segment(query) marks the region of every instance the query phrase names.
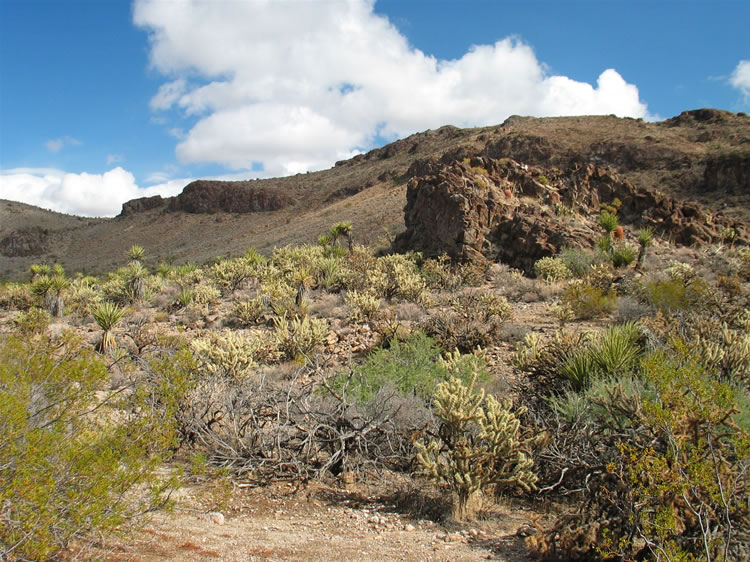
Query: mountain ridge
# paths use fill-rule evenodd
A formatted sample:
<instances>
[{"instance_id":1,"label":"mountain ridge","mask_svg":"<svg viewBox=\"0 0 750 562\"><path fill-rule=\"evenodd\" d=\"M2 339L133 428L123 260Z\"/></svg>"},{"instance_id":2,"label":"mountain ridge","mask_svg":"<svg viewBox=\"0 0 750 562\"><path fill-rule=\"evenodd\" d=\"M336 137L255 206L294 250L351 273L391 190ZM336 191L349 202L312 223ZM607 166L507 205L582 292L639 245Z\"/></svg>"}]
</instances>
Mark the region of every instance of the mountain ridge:
<instances>
[{"instance_id":1,"label":"mountain ridge","mask_svg":"<svg viewBox=\"0 0 750 562\"><path fill-rule=\"evenodd\" d=\"M692 200L708 212L745 225L750 214L750 116L712 109L697 109L657 123L612 116L554 117L541 118L512 116L499 126L461 129L449 126L412 135L338 163L328 170L278 178L235 182L195 181L173 198L141 198L125 202L121 215L111 219L88 219L28 209L20 203L0 202L0 276L17 279L34 261L60 261L70 270L102 271L118 262L128 246L137 243L146 246L153 261L204 261L220 255L240 254L251 245L264 252L287 243L312 243L335 222L348 219L354 223L356 241L370 245L384 244L406 229L404 218L408 182L429 160L452 161L479 156L496 160L506 158L547 171L551 175L578 165L592 165L612 171L637 187L662 192L678 200ZM17 241L25 236L33 241L33 232L46 232L44 244L30 251L17 249L34 245Z\"/></svg>"}]
</instances>

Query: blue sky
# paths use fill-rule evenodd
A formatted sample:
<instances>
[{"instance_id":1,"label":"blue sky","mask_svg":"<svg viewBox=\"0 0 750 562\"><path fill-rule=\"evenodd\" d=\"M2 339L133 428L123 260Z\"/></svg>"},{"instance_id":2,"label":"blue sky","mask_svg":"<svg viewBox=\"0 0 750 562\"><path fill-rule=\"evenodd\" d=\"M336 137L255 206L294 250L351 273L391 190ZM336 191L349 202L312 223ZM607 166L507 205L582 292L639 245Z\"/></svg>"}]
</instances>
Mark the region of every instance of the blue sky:
<instances>
[{"instance_id":1,"label":"blue sky","mask_svg":"<svg viewBox=\"0 0 750 562\"><path fill-rule=\"evenodd\" d=\"M496 124L511 114L548 115L611 113L654 119L671 117L688 108L711 107L750 112L750 1L567 1L385 0L304 0L265 2L254 0L0 0L0 196L70 213L90 215L115 215L124 201L141 195L175 195L189 180L200 177L243 178L273 176L325 168L337 160L414 132L447 124L462 126Z\"/></svg>"}]
</instances>

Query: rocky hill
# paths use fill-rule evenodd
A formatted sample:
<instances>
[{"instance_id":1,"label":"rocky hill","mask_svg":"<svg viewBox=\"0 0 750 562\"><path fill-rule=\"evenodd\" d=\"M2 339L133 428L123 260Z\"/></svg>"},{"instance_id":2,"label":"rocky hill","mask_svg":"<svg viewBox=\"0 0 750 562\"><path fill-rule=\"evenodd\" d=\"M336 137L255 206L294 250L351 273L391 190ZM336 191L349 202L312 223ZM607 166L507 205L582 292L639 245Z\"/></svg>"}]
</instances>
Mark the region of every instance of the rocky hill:
<instances>
[{"instance_id":1,"label":"rocky hill","mask_svg":"<svg viewBox=\"0 0 750 562\"><path fill-rule=\"evenodd\" d=\"M329 170L274 179L237 182L196 181L175 198L145 197L124 203L121 215L112 219L86 219L62 215L11 202L0 202L0 277L19 277L36 261L60 261L70 270L102 271L116 265L130 244L145 245L153 261L196 261L242 253L251 245L265 252L279 244L313 242L336 221L352 220L355 240L367 244L388 244L397 233L397 249L418 249L430 254L446 252L461 259L498 259L527 270L532 261L565 245L590 245L597 231L593 219L600 203L619 198L623 203L621 219L629 233L641 226L652 226L660 236L685 245L715 241L733 229L740 240L746 240L750 205L750 116L711 109L696 109L659 123L605 116L547 118L511 117L499 126L469 129L450 127L420 133L338 163Z\"/></svg>"}]
</instances>

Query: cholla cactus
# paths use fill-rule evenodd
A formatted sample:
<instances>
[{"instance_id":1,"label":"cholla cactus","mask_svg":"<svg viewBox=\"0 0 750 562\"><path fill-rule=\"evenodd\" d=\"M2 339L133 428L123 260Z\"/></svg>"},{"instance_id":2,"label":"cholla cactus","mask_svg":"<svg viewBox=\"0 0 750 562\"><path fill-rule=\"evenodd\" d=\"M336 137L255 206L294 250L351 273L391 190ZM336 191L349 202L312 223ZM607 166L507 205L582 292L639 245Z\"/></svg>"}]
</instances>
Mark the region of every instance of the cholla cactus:
<instances>
[{"instance_id":1,"label":"cholla cactus","mask_svg":"<svg viewBox=\"0 0 750 562\"><path fill-rule=\"evenodd\" d=\"M473 390L476 379L475 373L467 387L457 377L440 384L435 394L435 413L442 421L440 441L432 440L426 444L420 441L416 442L418 460L432 478L450 485L456 497L453 514L456 519L462 519L471 514L475 500L483 489L492 484L508 488L519 488L529 491L535 488L537 477L531 470L533 463L522 450L530 443L519 438L520 423L515 414L510 411L510 403L501 403L492 396Z\"/></svg>"},{"instance_id":2,"label":"cholla cactus","mask_svg":"<svg viewBox=\"0 0 750 562\"><path fill-rule=\"evenodd\" d=\"M543 257L534 264L534 269L537 275L548 282L554 282L569 279L572 275L569 269L560 257Z\"/></svg>"},{"instance_id":3,"label":"cholla cactus","mask_svg":"<svg viewBox=\"0 0 750 562\"><path fill-rule=\"evenodd\" d=\"M345 297L345 301L350 310L349 315L350 322L357 323L366 322L372 319L379 308L381 303L380 299L368 292L360 292L352 290L347 292Z\"/></svg>"},{"instance_id":4,"label":"cholla cactus","mask_svg":"<svg viewBox=\"0 0 750 562\"><path fill-rule=\"evenodd\" d=\"M260 340L254 337L248 337L236 332L226 330L222 332L209 332L203 337L194 339L191 343L191 349L203 368L212 375L240 379L248 377L257 365L256 357L261 349Z\"/></svg>"}]
</instances>

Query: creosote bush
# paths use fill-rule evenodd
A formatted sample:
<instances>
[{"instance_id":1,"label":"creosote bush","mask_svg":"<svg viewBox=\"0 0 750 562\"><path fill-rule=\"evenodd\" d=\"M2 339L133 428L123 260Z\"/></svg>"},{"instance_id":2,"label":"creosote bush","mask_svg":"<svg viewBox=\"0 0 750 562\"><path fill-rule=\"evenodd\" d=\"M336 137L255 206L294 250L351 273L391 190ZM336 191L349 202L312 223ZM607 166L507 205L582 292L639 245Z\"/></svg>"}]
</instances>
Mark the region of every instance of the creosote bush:
<instances>
[{"instance_id":1,"label":"creosote bush","mask_svg":"<svg viewBox=\"0 0 750 562\"><path fill-rule=\"evenodd\" d=\"M55 340L45 337L32 339L7 336L0 341L0 462L0 559L51 560L74 539L88 540L92 534L116 531L138 515L164 504L161 493L174 482L157 480L154 470L162 461L161 454L171 443L169 420L129 418L125 423L112 414L116 394L108 392L109 382L105 364L71 335ZM137 408L144 417L149 409L140 404Z\"/></svg>"},{"instance_id":2,"label":"creosote bush","mask_svg":"<svg viewBox=\"0 0 750 562\"><path fill-rule=\"evenodd\" d=\"M569 306L577 318L582 319L588 319L600 317L608 315L614 312L617 306L617 295L614 289L604 290L582 281L577 280L572 282L565 290L563 294L562 300L565 305Z\"/></svg>"}]
</instances>

